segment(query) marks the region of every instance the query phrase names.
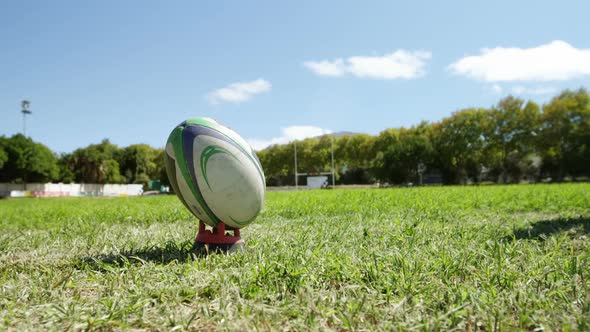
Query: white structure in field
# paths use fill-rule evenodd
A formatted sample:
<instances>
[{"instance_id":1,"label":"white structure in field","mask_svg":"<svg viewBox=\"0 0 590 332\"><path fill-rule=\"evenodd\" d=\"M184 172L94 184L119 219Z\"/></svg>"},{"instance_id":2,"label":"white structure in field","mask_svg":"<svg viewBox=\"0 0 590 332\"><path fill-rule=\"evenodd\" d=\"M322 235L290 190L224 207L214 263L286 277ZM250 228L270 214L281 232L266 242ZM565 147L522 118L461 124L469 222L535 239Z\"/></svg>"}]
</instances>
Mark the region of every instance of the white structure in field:
<instances>
[{"instance_id":1,"label":"white structure in field","mask_svg":"<svg viewBox=\"0 0 590 332\"><path fill-rule=\"evenodd\" d=\"M307 187L313 189L317 189L321 188L329 186L328 185L328 177L326 176L308 176L307 179Z\"/></svg>"},{"instance_id":2,"label":"white structure in field","mask_svg":"<svg viewBox=\"0 0 590 332\"><path fill-rule=\"evenodd\" d=\"M70 196L108 196L112 197L127 196L138 196L143 194L143 186L140 184L81 184L73 183L69 184L57 183L36 183L26 184L26 189L24 184L0 183L0 197L47 197Z\"/></svg>"},{"instance_id":3,"label":"white structure in field","mask_svg":"<svg viewBox=\"0 0 590 332\"><path fill-rule=\"evenodd\" d=\"M307 173L298 173L297 152L297 140L293 140L294 148L294 173L295 185L296 191L298 188L298 177L302 175L308 176L307 181L311 181L309 180L311 174ZM334 152L334 137L332 134L331 139L331 172L321 172L315 174L324 175L331 175L332 179L332 188L335 189L335 175ZM308 187L310 187L309 185L308 183Z\"/></svg>"}]
</instances>

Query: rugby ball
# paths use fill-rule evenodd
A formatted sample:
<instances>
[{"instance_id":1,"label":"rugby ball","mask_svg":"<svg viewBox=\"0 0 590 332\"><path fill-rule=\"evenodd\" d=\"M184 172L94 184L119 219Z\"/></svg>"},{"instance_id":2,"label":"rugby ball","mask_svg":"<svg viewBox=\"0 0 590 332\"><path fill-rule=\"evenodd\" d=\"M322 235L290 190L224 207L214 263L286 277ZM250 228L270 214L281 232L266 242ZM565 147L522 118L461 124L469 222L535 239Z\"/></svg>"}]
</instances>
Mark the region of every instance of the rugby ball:
<instances>
[{"instance_id":1,"label":"rugby ball","mask_svg":"<svg viewBox=\"0 0 590 332\"><path fill-rule=\"evenodd\" d=\"M243 228L252 222L262 209L265 195L265 177L259 160L251 146L234 131L209 118L194 118L182 122L171 133L165 146L165 166L171 186L186 208L200 220L213 227L222 223L234 228Z\"/></svg>"}]
</instances>

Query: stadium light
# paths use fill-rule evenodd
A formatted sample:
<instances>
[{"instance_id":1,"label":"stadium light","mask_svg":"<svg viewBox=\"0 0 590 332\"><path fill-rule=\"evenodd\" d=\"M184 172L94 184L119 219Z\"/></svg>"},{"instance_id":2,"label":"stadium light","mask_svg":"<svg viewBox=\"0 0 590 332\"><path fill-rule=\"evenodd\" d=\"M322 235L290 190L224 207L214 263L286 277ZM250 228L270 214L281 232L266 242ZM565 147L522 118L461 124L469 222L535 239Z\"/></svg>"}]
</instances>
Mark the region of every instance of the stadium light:
<instances>
[{"instance_id":1,"label":"stadium light","mask_svg":"<svg viewBox=\"0 0 590 332\"><path fill-rule=\"evenodd\" d=\"M295 139L293 143L294 145L294 165L295 183L295 188L297 191L298 187L298 178L297 161L297 148L296 141Z\"/></svg>"},{"instance_id":2,"label":"stadium light","mask_svg":"<svg viewBox=\"0 0 590 332\"><path fill-rule=\"evenodd\" d=\"M23 134L26 138L26 115L31 114L32 114L32 111L29 109L30 105L30 101L26 100L23 100L21 103L22 110L21 111L23 115Z\"/></svg>"},{"instance_id":3,"label":"stadium light","mask_svg":"<svg viewBox=\"0 0 590 332\"><path fill-rule=\"evenodd\" d=\"M335 173L334 154L334 135L331 135L331 163L332 181L332 188L335 189Z\"/></svg>"}]
</instances>

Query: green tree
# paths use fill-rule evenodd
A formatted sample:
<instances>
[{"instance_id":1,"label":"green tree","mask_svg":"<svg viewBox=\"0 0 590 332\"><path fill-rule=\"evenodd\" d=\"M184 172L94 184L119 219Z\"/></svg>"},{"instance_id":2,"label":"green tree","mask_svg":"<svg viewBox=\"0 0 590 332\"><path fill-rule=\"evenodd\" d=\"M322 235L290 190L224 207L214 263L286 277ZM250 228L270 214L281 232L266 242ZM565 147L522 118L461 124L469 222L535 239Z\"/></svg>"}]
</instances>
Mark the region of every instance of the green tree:
<instances>
[{"instance_id":1,"label":"green tree","mask_svg":"<svg viewBox=\"0 0 590 332\"><path fill-rule=\"evenodd\" d=\"M2 170L4 165L8 160L8 154L5 149L4 146L5 143L3 142L7 139L3 136L0 136L0 171Z\"/></svg>"},{"instance_id":2,"label":"green tree","mask_svg":"<svg viewBox=\"0 0 590 332\"><path fill-rule=\"evenodd\" d=\"M530 101L525 104L524 100L512 96L508 96L500 101L488 114L490 119L483 124L486 126L484 135L487 143L486 148L490 163L489 167L495 167L499 170L501 182L518 182L524 173L523 165L522 161L530 155L534 153L534 141L539 132L540 109L536 103Z\"/></svg>"},{"instance_id":3,"label":"green tree","mask_svg":"<svg viewBox=\"0 0 590 332\"><path fill-rule=\"evenodd\" d=\"M146 144L135 144L120 150L118 154L118 161L120 168L120 172L125 178L127 183L137 183L146 184L151 179L159 179L161 169L158 168L158 158L161 154L159 151Z\"/></svg>"},{"instance_id":4,"label":"green tree","mask_svg":"<svg viewBox=\"0 0 590 332\"><path fill-rule=\"evenodd\" d=\"M331 169L331 153L332 137L329 135L324 135L318 138L312 138L301 141L301 147L302 147L300 156L302 160L300 169L304 172L313 173L326 172ZM298 153L299 151L299 145L298 147Z\"/></svg>"},{"instance_id":5,"label":"green tree","mask_svg":"<svg viewBox=\"0 0 590 332\"><path fill-rule=\"evenodd\" d=\"M297 146L297 155L298 167L297 171L300 173L310 173L319 172L321 168L321 161L317 161L319 153L316 151L318 148L318 139L312 138L301 140L296 142Z\"/></svg>"},{"instance_id":6,"label":"green tree","mask_svg":"<svg viewBox=\"0 0 590 332\"><path fill-rule=\"evenodd\" d=\"M287 145L280 145L276 144L278 145L273 145L263 150L257 152L257 155L260 161L266 176L268 177L277 176L282 176L287 175L287 164L283 157L284 151Z\"/></svg>"},{"instance_id":7,"label":"green tree","mask_svg":"<svg viewBox=\"0 0 590 332\"><path fill-rule=\"evenodd\" d=\"M590 174L590 97L585 89L580 89L576 91L566 90L556 97L543 107L538 144L542 154L544 169L554 180L561 181L568 174L573 175Z\"/></svg>"},{"instance_id":8,"label":"green tree","mask_svg":"<svg viewBox=\"0 0 590 332\"><path fill-rule=\"evenodd\" d=\"M58 160L58 164L59 172L58 180L63 183L71 183L75 182L75 176L74 172L70 169L69 164L71 156L71 154L61 154Z\"/></svg>"},{"instance_id":9,"label":"green tree","mask_svg":"<svg viewBox=\"0 0 590 332\"><path fill-rule=\"evenodd\" d=\"M378 153L379 157L376 165L379 169L380 178L385 181L389 181L393 183L403 183L414 182L421 183L423 170L424 171L427 165L431 164L433 150L429 135L430 127L428 123L424 122L419 125L409 129L403 128L396 131L396 142L386 146L379 143L383 150ZM384 135L384 137L391 138Z\"/></svg>"},{"instance_id":10,"label":"green tree","mask_svg":"<svg viewBox=\"0 0 590 332\"><path fill-rule=\"evenodd\" d=\"M397 152L397 147L399 144L399 129L395 129L389 128L379 133L373 145L375 158L372 161L372 165L371 170L377 179L384 182L394 181L398 177L394 174L395 170L391 168L391 162Z\"/></svg>"},{"instance_id":11,"label":"green tree","mask_svg":"<svg viewBox=\"0 0 590 332\"><path fill-rule=\"evenodd\" d=\"M459 111L452 114L452 116L444 119L440 122L433 125L431 133L431 139L434 151L436 151L433 164L442 172L443 182L449 184L464 184L469 177L474 181L479 181L482 169L485 164L484 151L486 144L484 134L487 126L486 122L488 118L486 109L478 109L472 108Z\"/></svg>"},{"instance_id":12,"label":"green tree","mask_svg":"<svg viewBox=\"0 0 590 332\"><path fill-rule=\"evenodd\" d=\"M67 166L74 175L74 181L86 183L121 183L125 182L119 171L119 165L116 159L119 153L119 148L115 145L110 143L109 139L105 139L99 144L92 144L85 148L81 148L76 150L70 155L66 157L67 161Z\"/></svg>"},{"instance_id":13,"label":"green tree","mask_svg":"<svg viewBox=\"0 0 590 332\"><path fill-rule=\"evenodd\" d=\"M290 185L294 184L294 146L292 142L284 145L273 145L261 151L256 152L264 171L268 185Z\"/></svg>"},{"instance_id":14,"label":"green tree","mask_svg":"<svg viewBox=\"0 0 590 332\"><path fill-rule=\"evenodd\" d=\"M170 182L167 175L165 165L165 160L164 156L165 152L165 149L156 149L156 155L155 160L156 168L153 175L151 175L151 179L158 179L160 180L162 185L169 186L170 186Z\"/></svg>"},{"instance_id":15,"label":"green tree","mask_svg":"<svg viewBox=\"0 0 590 332\"><path fill-rule=\"evenodd\" d=\"M340 164L345 164L350 168L368 168L371 162L374 158L373 154L374 150L375 138L367 134L357 134L353 135L346 135L335 140L335 155L337 156L336 161Z\"/></svg>"},{"instance_id":16,"label":"green tree","mask_svg":"<svg viewBox=\"0 0 590 332\"><path fill-rule=\"evenodd\" d=\"M344 184L367 184L375 182L371 169L371 163L375 158L374 151L375 137L367 134L356 134L352 135L346 135L335 138L334 147L335 162L337 173L340 173L338 177L340 182Z\"/></svg>"},{"instance_id":17,"label":"green tree","mask_svg":"<svg viewBox=\"0 0 590 332\"><path fill-rule=\"evenodd\" d=\"M6 158L3 164L2 171L0 175L0 181L22 183L43 182L52 181L58 177L59 171L57 164L57 158L49 148L42 144L34 142L32 139L21 134L17 134L8 139L3 137L0 140L1 150L5 152Z\"/></svg>"}]
</instances>

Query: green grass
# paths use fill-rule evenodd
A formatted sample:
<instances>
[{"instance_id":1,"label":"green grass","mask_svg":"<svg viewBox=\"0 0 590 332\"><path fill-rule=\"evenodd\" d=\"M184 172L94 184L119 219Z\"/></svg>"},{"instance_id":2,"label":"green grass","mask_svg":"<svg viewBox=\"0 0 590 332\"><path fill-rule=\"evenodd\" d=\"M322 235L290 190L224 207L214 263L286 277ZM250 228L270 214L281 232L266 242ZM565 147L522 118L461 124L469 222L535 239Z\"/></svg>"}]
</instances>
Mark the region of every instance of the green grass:
<instances>
[{"instance_id":1,"label":"green grass","mask_svg":"<svg viewBox=\"0 0 590 332\"><path fill-rule=\"evenodd\" d=\"M590 330L590 185L584 184L471 187L453 187L288 192L269 192L262 215L241 233L247 244L244 253L195 257L189 252L198 226L176 197L21 199L0 200L0 330L78 330L82 329L165 330L445 330Z\"/></svg>"}]
</instances>

